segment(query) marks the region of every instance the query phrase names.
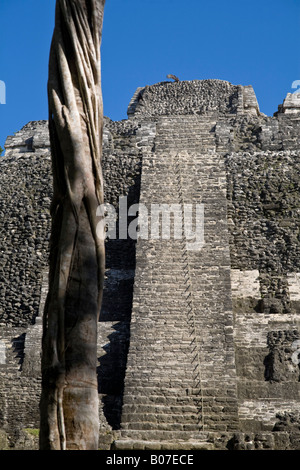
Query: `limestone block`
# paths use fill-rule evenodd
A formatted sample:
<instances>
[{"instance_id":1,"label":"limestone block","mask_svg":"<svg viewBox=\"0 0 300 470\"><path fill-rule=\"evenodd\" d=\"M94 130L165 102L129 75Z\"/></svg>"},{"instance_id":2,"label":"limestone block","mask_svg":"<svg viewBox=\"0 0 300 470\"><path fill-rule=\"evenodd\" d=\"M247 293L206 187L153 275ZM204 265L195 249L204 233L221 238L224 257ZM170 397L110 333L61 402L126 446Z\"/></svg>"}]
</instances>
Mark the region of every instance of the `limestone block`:
<instances>
[{"instance_id":1,"label":"limestone block","mask_svg":"<svg viewBox=\"0 0 300 470\"><path fill-rule=\"evenodd\" d=\"M249 298L247 297L258 299L260 298L260 293L259 270L248 270L242 271L235 269L231 269L232 296L236 298Z\"/></svg>"},{"instance_id":2,"label":"limestone block","mask_svg":"<svg viewBox=\"0 0 300 470\"><path fill-rule=\"evenodd\" d=\"M9 450L9 442L7 433L4 431L0 430L0 450Z\"/></svg>"},{"instance_id":3,"label":"limestone block","mask_svg":"<svg viewBox=\"0 0 300 470\"><path fill-rule=\"evenodd\" d=\"M300 273L288 273L287 277L289 289L290 300L293 301L300 301Z\"/></svg>"},{"instance_id":4,"label":"limestone block","mask_svg":"<svg viewBox=\"0 0 300 470\"><path fill-rule=\"evenodd\" d=\"M6 364L6 346L4 341L0 340L0 365L2 365Z\"/></svg>"},{"instance_id":5,"label":"limestone block","mask_svg":"<svg viewBox=\"0 0 300 470\"><path fill-rule=\"evenodd\" d=\"M255 93L252 86L246 86L244 87L243 88L244 110L248 113L255 115L259 115L260 111L259 112L259 107Z\"/></svg>"}]
</instances>

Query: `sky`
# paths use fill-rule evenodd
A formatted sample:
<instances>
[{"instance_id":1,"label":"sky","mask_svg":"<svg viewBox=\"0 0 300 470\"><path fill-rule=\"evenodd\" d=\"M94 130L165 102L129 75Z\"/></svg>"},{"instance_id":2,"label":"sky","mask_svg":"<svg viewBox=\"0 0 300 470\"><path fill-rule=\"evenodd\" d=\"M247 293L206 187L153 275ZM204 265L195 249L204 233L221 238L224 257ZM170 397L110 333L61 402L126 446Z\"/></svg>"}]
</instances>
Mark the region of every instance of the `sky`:
<instances>
[{"instance_id":1,"label":"sky","mask_svg":"<svg viewBox=\"0 0 300 470\"><path fill-rule=\"evenodd\" d=\"M262 113L272 116L289 92L294 92L292 85L300 76L299 44L300 40L300 0L254 0L250 2L241 0L215 0L210 2L201 0L106 0L101 51L102 57L102 88L104 104L104 114L114 120L127 119L127 108L136 88L164 81L167 74L175 74L181 80L219 79L228 81L235 85L253 85ZM0 0L0 145L3 149L6 137L12 135L30 121L48 119L47 86L49 53L54 24L55 0Z\"/></svg>"}]
</instances>

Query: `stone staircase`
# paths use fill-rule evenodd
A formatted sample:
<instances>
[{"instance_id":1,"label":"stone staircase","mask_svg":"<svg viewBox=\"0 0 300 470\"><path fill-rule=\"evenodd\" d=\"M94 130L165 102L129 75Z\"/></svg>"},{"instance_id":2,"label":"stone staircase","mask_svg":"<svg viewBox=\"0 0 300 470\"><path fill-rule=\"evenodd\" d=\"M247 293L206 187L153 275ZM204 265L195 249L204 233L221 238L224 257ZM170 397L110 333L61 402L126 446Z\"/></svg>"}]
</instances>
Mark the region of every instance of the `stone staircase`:
<instances>
[{"instance_id":1,"label":"stone staircase","mask_svg":"<svg viewBox=\"0 0 300 470\"><path fill-rule=\"evenodd\" d=\"M147 205L149 216L154 204L172 204L183 213L184 204L204 206L204 245L194 249L183 231L177 239L171 229L171 239L153 238L149 230L149 239L139 239L137 245L137 259L131 328L131 339L127 365L120 439L115 442L115 448L139 448L149 441L160 448L165 445L169 448L209 448L207 432L221 431L226 432L237 428L237 406L230 282L230 265L226 213L226 181L224 164L220 155L216 153L214 129L216 122L211 118L195 116L183 116L172 118L161 117L157 122L154 152L144 153L143 162L140 203Z\"/></svg>"},{"instance_id":2,"label":"stone staircase","mask_svg":"<svg viewBox=\"0 0 300 470\"><path fill-rule=\"evenodd\" d=\"M155 152L158 153L184 151L203 153L207 151L212 151L216 149L215 127L218 118L213 115L207 116L185 115L187 116L160 117L157 124L157 132L155 144Z\"/></svg>"}]
</instances>

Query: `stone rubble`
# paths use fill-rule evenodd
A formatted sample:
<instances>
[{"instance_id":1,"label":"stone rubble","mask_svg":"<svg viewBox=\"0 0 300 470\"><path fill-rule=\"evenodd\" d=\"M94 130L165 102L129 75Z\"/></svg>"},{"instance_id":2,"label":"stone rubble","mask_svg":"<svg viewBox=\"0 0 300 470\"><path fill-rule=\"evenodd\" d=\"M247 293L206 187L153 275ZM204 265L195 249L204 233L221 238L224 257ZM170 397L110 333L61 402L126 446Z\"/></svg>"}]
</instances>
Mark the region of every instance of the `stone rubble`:
<instances>
[{"instance_id":1,"label":"stone rubble","mask_svg":"<svg viewBox=\"0 0 300 470\"><path fill-rule=\"evenodd\" d=\"M128 107L128 119L118 122L104 118L103 170L105 185L105 201L115 207L118 218L122 216L118 206L120 196L127 196L127 204L175 204L182 209L185 204L204 204L204 244L199 251L189 250L187 239L108 239L104 301L100 316L98 340L98 369L100 405L100 449L300 449L299 412L299 364L292 360L299 340L300 276L299 194L300 156L300 108L297 94L289 94L272 118L261 114L252 86L233 85L221 80L196 80L189 82L164 82L137 89ZM0 159L1 190L0 201L0 433L3 448L37 448L33 431L39 427L40 355L43 308L47 291L48 252L52 190L51 159L47 121L29 123L7 140L5 156Z\"/></svg>"}]
</instances>

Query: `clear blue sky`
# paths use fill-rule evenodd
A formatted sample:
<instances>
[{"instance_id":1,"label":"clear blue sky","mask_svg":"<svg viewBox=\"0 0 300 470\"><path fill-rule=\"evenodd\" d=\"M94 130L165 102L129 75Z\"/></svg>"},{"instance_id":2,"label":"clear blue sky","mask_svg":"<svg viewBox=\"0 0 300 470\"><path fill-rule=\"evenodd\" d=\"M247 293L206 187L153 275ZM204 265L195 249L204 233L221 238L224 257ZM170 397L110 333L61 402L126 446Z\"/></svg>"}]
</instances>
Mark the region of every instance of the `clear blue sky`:
<instances>
[{"instance_id":1,"label":"clear blue sky","mask_svg":"<svg viewBox=\"0 0 300 470\"><path fill-rule=\"evenodd\" d=\"M210 2L199 0L106 0L102 47L102 70L104 114L114 120L125 119L127 107L136 88L165 80L168 73L176 74L181 80L207 79L211 78L227 80L234 84L253 85L262 112L272 116L291 88L292 82L300 79L299 45L300 41L300 0L253 0L249 2L241 0L215 0ZM6 83L6 104L0 104L0 146L4 147L5 139L31 120L47 119L47 97L46 90L49 52L54 23L55 0L0 0L0 79Z\"/></svg>"}]
</instances>

